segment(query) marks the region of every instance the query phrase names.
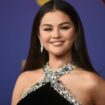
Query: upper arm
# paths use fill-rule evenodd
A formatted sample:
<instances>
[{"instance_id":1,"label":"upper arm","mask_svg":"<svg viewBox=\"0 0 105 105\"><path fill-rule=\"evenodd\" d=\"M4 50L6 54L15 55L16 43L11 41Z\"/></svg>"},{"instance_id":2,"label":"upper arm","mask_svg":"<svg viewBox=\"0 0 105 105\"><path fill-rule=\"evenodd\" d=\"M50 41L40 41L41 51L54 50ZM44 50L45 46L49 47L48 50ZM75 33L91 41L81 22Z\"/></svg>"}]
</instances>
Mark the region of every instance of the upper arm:
<instances>
[{"instance_id":1,"label":"upper arm","mask_svg":"<svg viewBox=\"0 0 105 105\"><path fill-rule=\"evenodd\" d=\"M103 78L97 77L95 78L95 82L93 86L92 95L93 101L95 105L105 105L105 80L101 79Z\"/></svg>"},{"instance_id":2,"label":"upper arm","mask_svg":"<svg viewBox=\"0 0 105 105\"><path fill-rule=\"evenodd\" d=\"M11 105L16 105L17 103L20 99L24 86L26 82L26 80L25 76L26 78L25 73L21 73L23 74L20 74L16 81L13 92L12 96L12 100Z\"/></svg>"},{"instance_id":3,"label":"upper arm","mask_svg":"<svg viewBox=\"0 0 105 105\"><path fill-rule=\"evenodd\" d=\"M12 104L10 105L16 105L17 103L20 99L24 91L30 87L38 81L42 80L44 76L42 70L43 69L38 69L34 71L29 71L23 72L23 73L18 76L20 77L18 77L14 87L12 98Z\"/></svg>"}]
</instances>

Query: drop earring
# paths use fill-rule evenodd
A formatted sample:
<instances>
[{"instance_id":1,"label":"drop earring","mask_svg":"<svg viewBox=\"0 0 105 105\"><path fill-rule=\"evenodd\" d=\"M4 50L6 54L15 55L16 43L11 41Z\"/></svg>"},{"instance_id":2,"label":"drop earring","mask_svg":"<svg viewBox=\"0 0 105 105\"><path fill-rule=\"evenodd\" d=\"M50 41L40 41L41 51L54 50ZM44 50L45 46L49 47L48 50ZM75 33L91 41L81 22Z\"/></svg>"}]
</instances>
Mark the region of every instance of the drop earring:
<instances>
[{"instance_id":1,"label":"drop earring","mask_svg":"<svg viewBox=\"0 0 105 105\"><path fill-rule=\"evenodd\" d=\"M43 46L41 42L41 48L40 49L42 54L43 50Z\"/></svg>"}]
</instances>

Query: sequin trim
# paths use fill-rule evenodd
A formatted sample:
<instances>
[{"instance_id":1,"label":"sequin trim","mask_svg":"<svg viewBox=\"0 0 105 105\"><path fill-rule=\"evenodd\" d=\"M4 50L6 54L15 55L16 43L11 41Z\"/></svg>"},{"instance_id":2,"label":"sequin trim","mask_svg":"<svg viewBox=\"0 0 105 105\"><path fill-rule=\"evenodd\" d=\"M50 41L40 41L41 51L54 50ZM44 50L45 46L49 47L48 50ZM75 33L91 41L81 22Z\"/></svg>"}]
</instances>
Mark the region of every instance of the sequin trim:
<instances>
[{"instance_id":1,"label":"sequin trim","mask_svg":"<svg viewBox=\"0 0 105 105\"><path fill-rule=\"evenodd\" d=\"M73 103L75 105L81 105L83 104L79 104L81 103L74 97L69 89L65 87L63 83L61 82L63 81L58 81L54 84L52 84L52 88L53 86L55 90L62 96L71 103Z\"/></svg>"},{"instance_id":2,"label":"sequin trim","mask_svg":"<svg viewBox=\"0 0 105 105\"><path fill-rule=\"evenodd\" d=\"M53 73L50 69L49 71L49 66L47 65L44 66L45 77L44 78L42 81L38 82L32 86L22 94L21 99L23 99L24 98L32 92L36 91L36 90L44 85L46 85L49 81L51 83L51 87L55 88L53 89L55 90L62 96L71 103L75 105L82 105L72 94L70 90L67 88L65 86L62 81L59 80L59 78L63 75L68 73L76 68L76 66L74 65L69 64L69 65L64 66L63 69L60 68L54 72Z\"/></svg>"},{"instance_id":3,"label":"sequin trim","mask_svg":"<svg viewBox=\"0 0 105 105\"><path fill-rule=\"evenodd\" d=\"M21 94L21 99L25 98L26 96L32 92L36 91L37 89L41 87L47 83L44 78L43 80L31 86L30 88L23 92L22 96Z\"/></svg>"}]
</instances>

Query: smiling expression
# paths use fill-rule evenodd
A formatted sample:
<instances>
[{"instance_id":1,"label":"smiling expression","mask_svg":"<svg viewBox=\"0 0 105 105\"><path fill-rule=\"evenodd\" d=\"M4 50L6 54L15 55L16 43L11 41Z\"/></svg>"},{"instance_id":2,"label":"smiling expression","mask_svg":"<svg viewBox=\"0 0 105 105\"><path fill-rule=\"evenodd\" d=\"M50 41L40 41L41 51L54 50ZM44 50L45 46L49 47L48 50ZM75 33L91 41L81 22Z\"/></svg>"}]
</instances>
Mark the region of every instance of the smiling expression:
<instances>
[{"instance_id":1,"label":"smiling expression","mask_svg":"<svg viewBox=\"0 0 105 105\"><path fill-rule=\"evenodd\" d=\"M45 14L42 18L39 29L39 37L40 41L43 45L46 50L48 51L49 55L51 54L56 55L60 55L68 53L71 53L71 49L74 41L75 39L75 28L73 23L69 17L64 13L58 10L54 11L52 11Z\"/></svg>"}]
</instances>

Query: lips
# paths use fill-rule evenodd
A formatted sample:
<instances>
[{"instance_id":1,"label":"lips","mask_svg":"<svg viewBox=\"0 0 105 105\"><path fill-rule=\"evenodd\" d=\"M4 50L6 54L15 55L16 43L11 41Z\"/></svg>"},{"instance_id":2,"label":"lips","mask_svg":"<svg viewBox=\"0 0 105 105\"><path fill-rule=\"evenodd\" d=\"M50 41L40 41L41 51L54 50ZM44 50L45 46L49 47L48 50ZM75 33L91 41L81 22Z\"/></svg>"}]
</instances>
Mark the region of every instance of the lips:
<instances>
[{"instance_id":1,"label":"lips","mask_svg":"<svg viewBox=\"0 0 105 105\"><path fill-rule=\"evenodd\" d=\"M55 46L59 46L63 44L65 42L63 41L54 41L50 42L50 43Z\"/></svg>"}]
</instances>

